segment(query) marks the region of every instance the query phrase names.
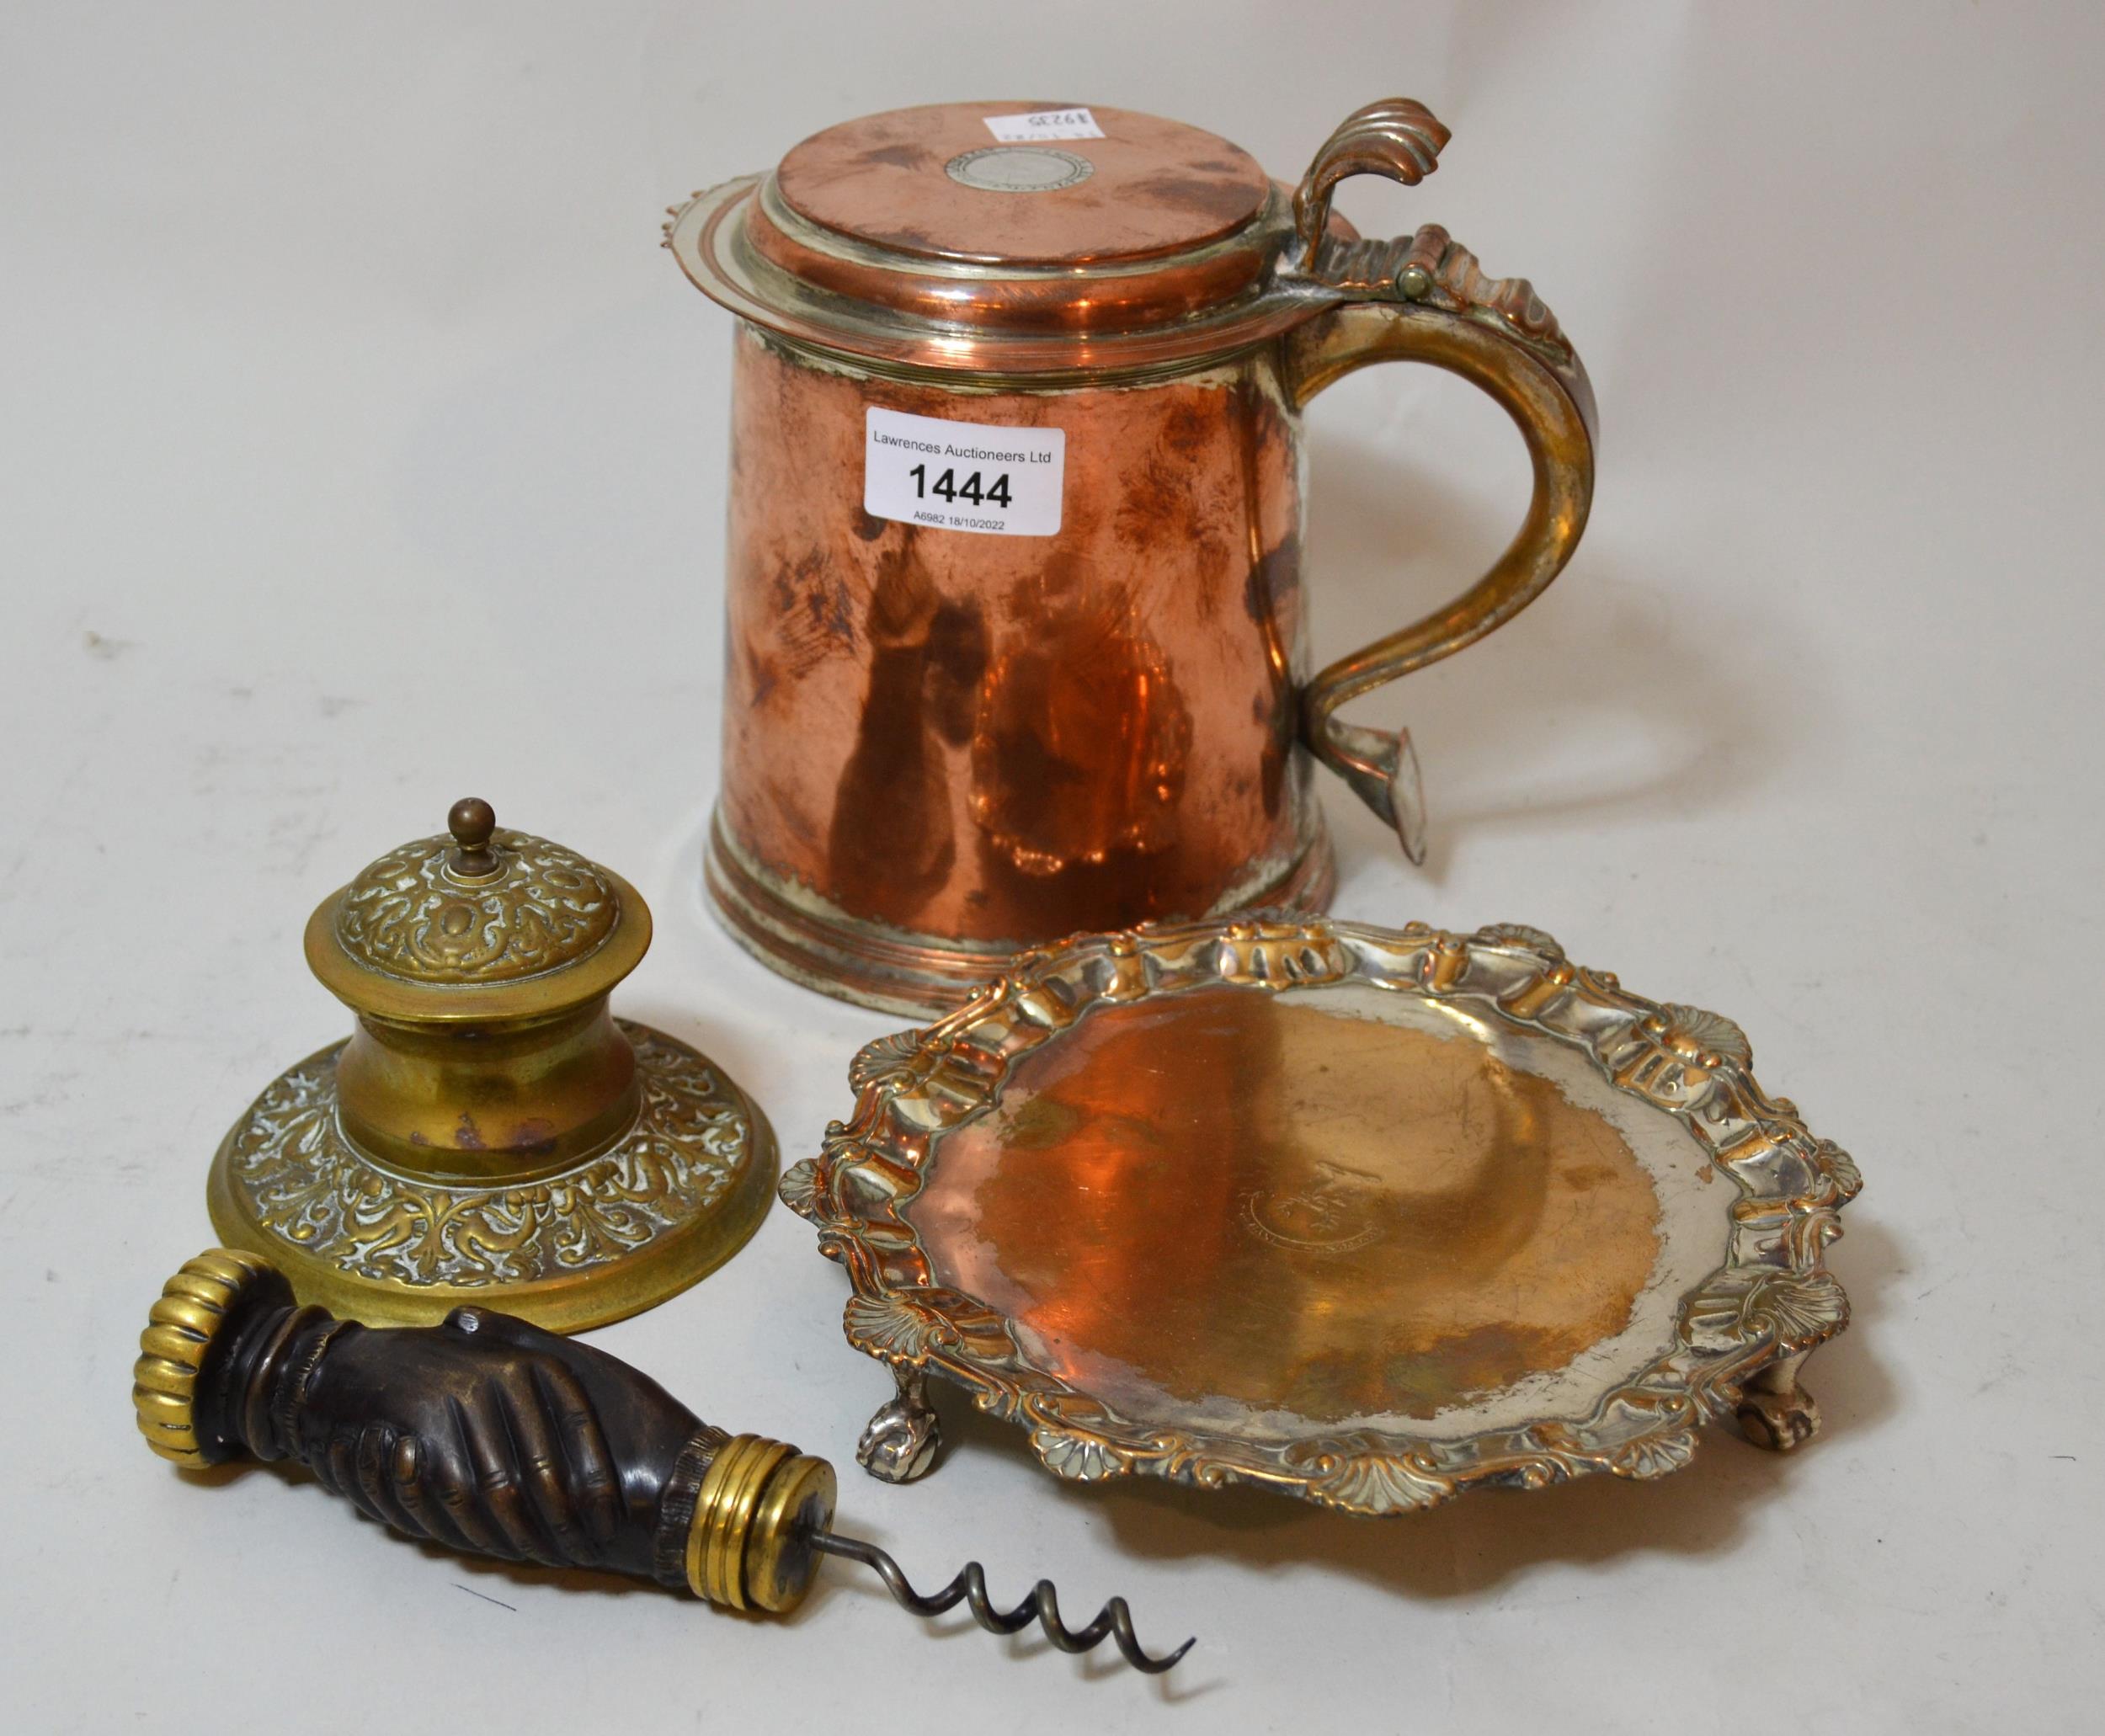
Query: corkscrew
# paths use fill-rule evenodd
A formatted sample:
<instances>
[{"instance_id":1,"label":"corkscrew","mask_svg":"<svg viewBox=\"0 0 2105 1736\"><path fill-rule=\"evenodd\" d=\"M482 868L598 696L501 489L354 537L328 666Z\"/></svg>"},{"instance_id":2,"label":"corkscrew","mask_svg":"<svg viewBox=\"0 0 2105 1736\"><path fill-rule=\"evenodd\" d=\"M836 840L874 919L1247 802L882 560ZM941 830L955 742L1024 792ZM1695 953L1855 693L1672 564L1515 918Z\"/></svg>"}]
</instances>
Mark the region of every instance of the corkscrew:
<instances>
[{"instance_id":1,"label":"corkscrew","mask_svg":"<svg viewBox=\"0 0 2105 1736\"><path fill-rule=\"evenodd\" d=\"M142 1334L132 1390L139 1424L152 1451L184 1467L248 1456L304 1463L325 1487L397 1531L467 1553L626 1573L731 1609L786 1613L802 1601L825 1555L869 1566L902 1606L926 1617L963 1604L984 1630L1014 1634L1036 1620L1058 1650L1085 1653L1109 1637L1132 1667L1152 1675L1172 1668L1193 1642L1158 1658L1140 1647L1124 1600L1114 1597L1080 1630L1063 1624L1052 1585L1043 1580L1012 1611L996 1607L976 1561L933 1595L919 1594L882 1547L829 1530L838 1491L831 1464L783 1442L706 1425L641 1371L603 1351L491 1309L459 1307L438 1327L371 1329L296 1302L285 1276L257 1255L221 1249L199 1255L168 1281Z\"/></svg>"}]
</instances>

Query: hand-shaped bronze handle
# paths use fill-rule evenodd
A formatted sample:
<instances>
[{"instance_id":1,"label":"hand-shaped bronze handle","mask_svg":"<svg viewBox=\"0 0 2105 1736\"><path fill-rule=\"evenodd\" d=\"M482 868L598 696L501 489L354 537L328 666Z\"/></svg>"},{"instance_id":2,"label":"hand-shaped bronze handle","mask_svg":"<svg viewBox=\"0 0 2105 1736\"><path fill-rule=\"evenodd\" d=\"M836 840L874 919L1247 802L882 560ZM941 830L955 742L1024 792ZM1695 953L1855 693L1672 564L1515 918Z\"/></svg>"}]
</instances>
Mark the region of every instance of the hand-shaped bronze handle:
<instances>
[{"instance_id":1,"label":"hand-shaped bronze handle","mask_svg":"<svg viewBox=\"0 0 2105 1736\"><path fill-rule=\"evenodd\" d=\"M189 1262L165 1286L141 1337L132 1392L140 1427L156 1453L188 1467L243 1457L296 1460L371 1516L404 1533L470 1553L628 1573L732 1608L786 1611L803 1600L824 1554L869 1564L901 1603L926 1615L965 1602L983 1627L1011 1632L1035 1618L1062 1650L1087 1650L1108 1636L1138 1669L1166 1670L1184 1651L1155 1659L1139 1648L1123 1600L1113 1599L1086 1628L1067 1629L1046 1581L1012 1611L994 1610L976 1562L934 1597L920 1597L881 1548L830 1532L836 1482L830 1465L783 1443L708 1426L642 1372L604 1352L491 1309L458 1308L436 1328L370 1329L296 1303L285 1277L255 1255L216 1249Z\"/></svg>"},{"instance_id":2,"label":"hand-shaped bronze handle","mask_svg":"<svg viewBox=\"0 0 2105 1736\"><path fill-rule=\"evenodd\" d=\"M1492 569L1451 604L1323 669L1303 690L1302 739L1394 828L1412 861L1424 859L1424 807L1409 734L1346 724L1333 714L1347 700L1462 649L1511 619L1544 589L1569 559L1585 525L1592 493L1596 414L1583 364L1526 279L1494 280L1437 225L1394 241L1365 241L1330 217L1332 189L1346 176L1372 172L1413 185L1431 172L1450 134L1423 106L1394 98L1356 111L1318 152L1294 197L1298 257L1287 272L1326 301L1325 310L1291 334L1287 349L1289 387L1299 405L1341 375L1378 361L1415 359L1451 370L1481 386L1509 412L1527 440L1533 470L1533 497L1523 526Z\"/></svg>"},{"instance_id":3,"label":"hand-shaped bronze handle","mask_svg":"<svg viewBox=\"0 0 2105 1736\"><path fill-rule=\"evenodd\" d=\"M831 1467L783 1445L709 1427L641 1372L604 1352L491 1309L458 1308L439 1327L375 1329L296 1304L285 1277L254 1255L216 1249L188 1263L153 1307L135 1372L135 1403L150 1446L181 1465L209 1465L245 1456L306 1464L325 1486L398 1531L468 1552L552 1564L603 1568L653 1579L737 1607L790 1608L805 1594L817 1563L807 1535L823 1529L834 1508Z\"/></svg>"}]
</instances>

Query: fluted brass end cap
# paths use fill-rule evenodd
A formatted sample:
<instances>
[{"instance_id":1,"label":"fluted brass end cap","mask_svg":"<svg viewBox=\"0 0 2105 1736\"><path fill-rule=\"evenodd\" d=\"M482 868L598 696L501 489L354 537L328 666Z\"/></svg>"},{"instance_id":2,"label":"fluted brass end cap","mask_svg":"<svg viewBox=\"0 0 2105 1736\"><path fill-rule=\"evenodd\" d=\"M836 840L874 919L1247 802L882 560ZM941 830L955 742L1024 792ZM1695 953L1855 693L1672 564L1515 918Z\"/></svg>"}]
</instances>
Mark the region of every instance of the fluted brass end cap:
<instances>
[{"instance_id":1,"label":"fluted brass end cap","mask_svg":"<svg viewBox=\"0 0 2105 1736\"><path fill-rule=\"evenodd\" d=\"M835 1475L829 1462L765 1437L742 1434L726 1443L713 1457L699 1493L687 1542L685 1564L689 1587L698 1596L723 1607L784 1613L802 1602L816 1574L818 1557L809 1539L830 1524L838 1493Z\"/></svg>"},{"instance_id":2,"label":"fluted brass end cap","mask_svg":"<svg viewBox=\"0 0 2105 1736\"><path fill-rule=\"evenodd\" d=\"M212 1462L200 1447L194 1424L193 1403L199 1371L213 1342L239 1297L261 1282L278 1276L273 1266L256 1255L217 1247L188 1261L168 1282L150 1311L148 1325L141 1335L141 1354L135 1363L132 1395L138 1426L152 1451L186 1469L200 1467Z\"/></svg>"}]
</instances>

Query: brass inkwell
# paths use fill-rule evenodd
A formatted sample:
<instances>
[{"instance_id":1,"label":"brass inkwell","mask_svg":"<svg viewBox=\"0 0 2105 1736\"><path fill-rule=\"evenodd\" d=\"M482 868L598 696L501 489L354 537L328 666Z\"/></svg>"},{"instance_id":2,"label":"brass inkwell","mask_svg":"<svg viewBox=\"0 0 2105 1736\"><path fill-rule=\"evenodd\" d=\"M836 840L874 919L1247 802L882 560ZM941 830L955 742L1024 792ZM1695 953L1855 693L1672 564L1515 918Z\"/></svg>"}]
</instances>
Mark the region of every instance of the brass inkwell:
<instances>
[{"instance_id":1,"label":"brass inkwell","mask_svg":"<svg viewBox=\"0 0 2105 1736\"><path fill-rule=\"evenodd\" d=\"M374 1323L432 1323L466 1302L499 1305L552 1330L574 1331L634 1314L693 1283L740 1248L764 1216L775 1169L774 1137L758 1108L700 1052L661 1032L611 1015L608 997L648 950L653 926L646 902L621 876L546 839L498 827L489 804L469 798L450 810L450 833L415 841L381 857L317 908L306 929L305 953L315 976L358 1015L355 1032L281 1073L230 1130L212 1166L208 1200L214 1227L226 1245L263 1256L286 1273L301 1299Z\"/></svg>"}]
</instances>

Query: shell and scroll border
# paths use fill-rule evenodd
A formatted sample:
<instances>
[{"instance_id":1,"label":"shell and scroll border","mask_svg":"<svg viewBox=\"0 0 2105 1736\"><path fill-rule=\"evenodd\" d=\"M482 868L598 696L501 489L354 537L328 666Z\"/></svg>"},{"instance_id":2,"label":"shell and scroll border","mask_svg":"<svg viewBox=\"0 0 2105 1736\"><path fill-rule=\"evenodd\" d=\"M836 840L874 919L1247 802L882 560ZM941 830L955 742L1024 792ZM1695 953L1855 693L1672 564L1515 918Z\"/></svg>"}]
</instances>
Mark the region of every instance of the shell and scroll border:
<instances>
[{"instance_id":1,"label":"shell and scroll border","mask_svg":"<svg viewBox=\"0 0 2105 1736\"><path fill-rule=\"evenodd\" d=\"M935 1369L971 1391L978 1409L1021 1424L1047 1468L1078 1481L1146 1473L1207 1487L1255 1484L1352 1513L1383 1515L1429 1508L1479 1483L1537 1488L1600 1471L1644 1480L1688 1463L1702 1423L1735 1409L1743 1388L1764 1370L1836 1334L1848 1323L1848 1302L1823 1259L1861 1179L1846 1153L1809 1132L1791 1101L1765 1094L1751 1073L1751 1049L1740 1027L1719 1014L1630 994L1612 974L1575 966L1548 934L1510 924L1460 935L1415 923L1398 931L1345 922L1256 920L1142 927L1020 955L1007 974L933 1027L880 1039L858 1054L850 1073L859 1097L852 1120L829 1126L820 1155L793 1166L781 1185L784 1201L818 1227L820 1250L845 1266L854 1290L844 1324L850 1343L886 1363ZM993 1105L1009 1066L1099 1006L1226 985L1278 989L1352 981L1452 1003L1580 1049L1613 1085L1681 1121L1732 1183L1729 1257L1683 1300L1674 1350L1601 1398L1588 1417L1443 1440L1363 1430L1286 1443L1256 1443L1135 1422L1032 1363L999 1313L939 1283L903 1211L940 1136Z\"/></svg>"}]
</instances>

